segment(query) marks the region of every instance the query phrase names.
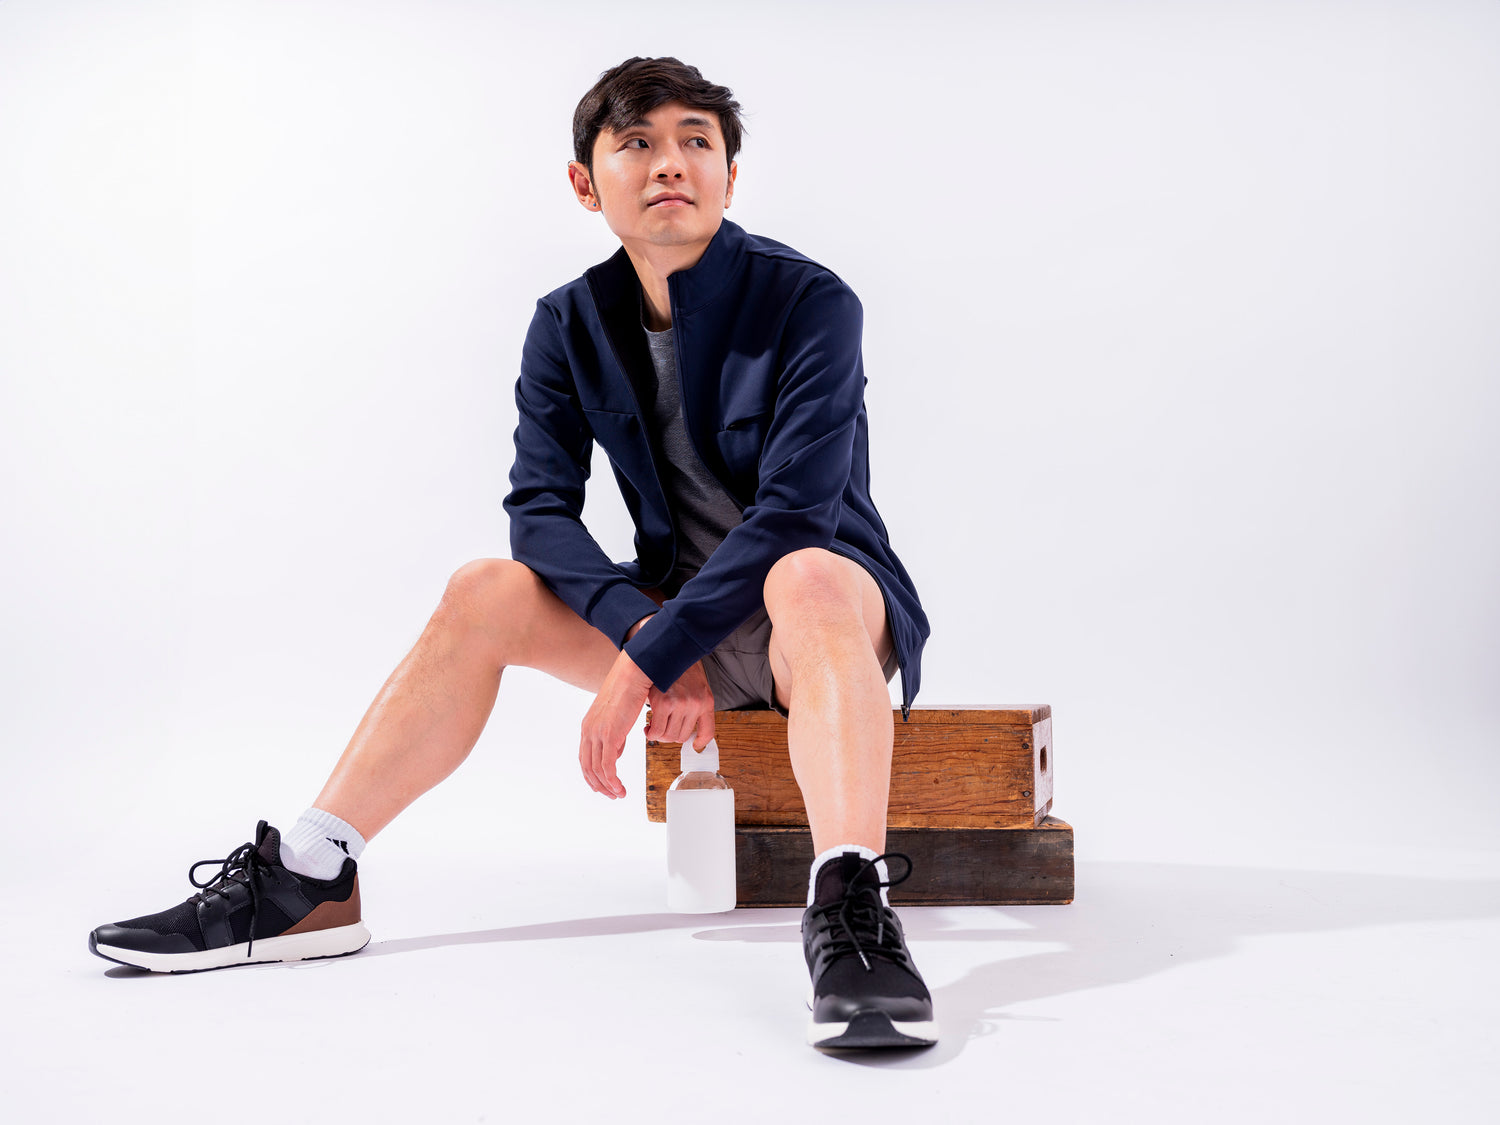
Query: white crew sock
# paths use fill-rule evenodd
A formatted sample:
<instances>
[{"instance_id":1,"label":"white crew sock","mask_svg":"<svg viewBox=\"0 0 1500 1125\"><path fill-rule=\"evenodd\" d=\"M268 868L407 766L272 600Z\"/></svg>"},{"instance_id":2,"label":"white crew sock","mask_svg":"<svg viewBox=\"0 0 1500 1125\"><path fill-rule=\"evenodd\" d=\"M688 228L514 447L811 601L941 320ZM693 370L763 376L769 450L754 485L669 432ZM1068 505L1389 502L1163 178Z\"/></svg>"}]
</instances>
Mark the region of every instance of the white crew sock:
<instances>
[{"instance_id":1,"label":"white crew sock","mask_svg":"<svg viewBox=\"0 0 1500 1125\"><path fill-rule=\"evenodd\" d=\"M366 845L364 838L349 824L336 816L315 807L305 811L281 840L281 855L283 864L296 874L315 879L332 879L338 875L346 857L358 860Z\"/></svg>"},{"instance_id":2,"label":"white crew sock","mask_svg":"<svg viewBox=\"0 0 1500 1125\"><path fill-rule=\"evenodd\" d=\"M854 844L844 844L835 846L819 854L812 862L807 901L809 907L813 905L815 895L817 874L825 863L847 851L858 852L863 859L878 860L878 854L870 848ZM889 875L885 861L880 859L875 865L875 874L881 882L889 881ZM880 893L883 904L889 905L887 887L881 887Z\"/></svg>"}]
</instances>

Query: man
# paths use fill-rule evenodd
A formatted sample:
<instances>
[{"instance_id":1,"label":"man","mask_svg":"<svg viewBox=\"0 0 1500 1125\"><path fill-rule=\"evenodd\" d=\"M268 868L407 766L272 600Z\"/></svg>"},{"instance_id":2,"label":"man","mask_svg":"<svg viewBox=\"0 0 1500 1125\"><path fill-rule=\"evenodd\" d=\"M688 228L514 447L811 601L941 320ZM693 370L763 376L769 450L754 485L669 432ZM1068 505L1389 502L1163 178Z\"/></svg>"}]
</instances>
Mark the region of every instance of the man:
<instances>
[{"instance_id":1,"label":"man","mask_svg":"<svg viewBox=\"0 0 1500 1125\"><path fill-rule=\"evenodd\" d=\"M190 900L168 911L95 929L89 947L104 958L163 972L354 953L370 939L360 917L356 863L367 841L465 758L488 720L506 666L534 667L596 693L581 730L579 759L587 784L611 799L625 796L615 765L643 705L652 708L648 734L670 742L714 737L714 708L773 707L787 715L792 765L807 807L815 851L802 932L814 989L809 1041L820 1046L914 1046L936 1042L930 998L886 899L885 825L893 733L887 683L900 667L905 715L917 690L927 620L869 495L860 302L835 274L782 244L750 235L723 216L732 199L742 127L732 93L673 58L633 58L606 72L576 108L570 182L581 205L602 215L622 244L615 256L539 301L523 348L509 511L513 560L477 560L456 572L421 638L378 695L315 803L284 838L266 823L225 861ZM593 442L605 448L637 530L637 559L617 565L605 556L580 520Z\"/></svg>"}]
</instances>

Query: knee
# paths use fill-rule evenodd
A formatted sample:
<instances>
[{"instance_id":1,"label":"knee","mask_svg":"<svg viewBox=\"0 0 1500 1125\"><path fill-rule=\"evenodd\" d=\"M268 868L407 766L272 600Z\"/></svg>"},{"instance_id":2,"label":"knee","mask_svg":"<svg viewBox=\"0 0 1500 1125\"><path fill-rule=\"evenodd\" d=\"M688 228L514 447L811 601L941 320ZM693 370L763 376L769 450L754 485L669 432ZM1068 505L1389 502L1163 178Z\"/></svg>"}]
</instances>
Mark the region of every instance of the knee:
<instances>
[{"instance_id":1,"label":"knee","mask_svg":"<svg viewBox=\"0 0 1500 1125\"><path fill-rule=\"evenodd\" d=\"M824 548L806 548L786 554L772 566L764 585L764 599L768 610L774 621L778 612L815 611L820 615L852 613L858 616L860 604L858 588L850 579L844 560Z\"/></svg>"},{"instance_id":2,"label":"knee","mask_svg":"<svg viewBox=\"0 0 1500 1125\"><path fill-rule=\"evenodd\" d=\"M508 559L489 558L474 560L462 566L450 577L438 611L474 623L495 621L502 608L529 594L540 582L535 573L523 564Z\"/></svg>"}]
</instances>

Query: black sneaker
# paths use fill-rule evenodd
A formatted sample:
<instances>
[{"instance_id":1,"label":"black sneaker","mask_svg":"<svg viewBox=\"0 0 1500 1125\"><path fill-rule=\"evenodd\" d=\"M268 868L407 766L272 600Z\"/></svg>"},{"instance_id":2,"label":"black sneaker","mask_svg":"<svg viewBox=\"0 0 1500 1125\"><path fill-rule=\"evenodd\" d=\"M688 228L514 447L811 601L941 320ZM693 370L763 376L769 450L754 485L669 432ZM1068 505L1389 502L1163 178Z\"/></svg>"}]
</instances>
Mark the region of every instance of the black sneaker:
<instances>
[{"instance_id":1,"label":"black sneaker","mask_svg":"<svg viewBox=\"0 0 1500 1125\"><path fill-rule=\"evenodd\" d=\"M281 862L279 831L260 820L253 843L243 844L223 860L203 860L190 867L189 879L200 891L178 906L159 913L99 927L90 933L89 950L107 960L157 972L190 972L235 965L332 957L357 952L371 939L362 921L355 860L347 858L338 877L326 881L303 877L287 869ZM193 878L198 866L221 865L219 872L204 883Z\"/></svg>"},{"instance_id":2,"label":"black sneaker","mask_svg":"<svg viewBox=\"0 0 1500 1125\"><path fill-rule=\"evenodd\" d=\"M804 951L812 980L808 1043L829 1048L917 1047L934 1045L937 1038L930 993L912 961L896 912L882 901L880 889L902 883L911 873L911 860L901 853L889 853L877 858L905 860L907 868L901 879L880 883L874 861L851 851L826 861L816 875L814 904L805 911L802 922Z\"/></svg>"}]
</instances>

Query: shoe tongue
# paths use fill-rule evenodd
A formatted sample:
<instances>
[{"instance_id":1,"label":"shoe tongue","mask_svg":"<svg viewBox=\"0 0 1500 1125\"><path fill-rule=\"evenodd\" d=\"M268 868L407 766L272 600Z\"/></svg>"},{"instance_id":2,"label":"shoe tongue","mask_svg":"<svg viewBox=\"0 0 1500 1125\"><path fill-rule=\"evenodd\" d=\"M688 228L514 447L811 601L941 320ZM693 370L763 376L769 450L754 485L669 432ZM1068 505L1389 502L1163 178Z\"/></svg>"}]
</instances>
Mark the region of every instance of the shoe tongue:
<instances>
[{"instance_id":1,"label":"shoe tongue","mask_svg":"<svg viewBox=\"0 0 1500 1125\"><path fill-rule=\"evenodd\" d=\"M260 821L257 826L256 839L256 850L265 861L272 864L277 864L281 863L279 854L280 836L278 829L269 825L264 821Z\"/></svg>"},{"instance_id":2,"label":"shoe tongue","mask_svg":"<svg viewBox=\"0 0 1500 1125\"><path fill-rule=\"evenodd\" d=\"M846 851L824 863L819 871L816 883L815 900L817 904L827 904L842 899L852 886L874 890L878 895L879 889L879 878L875 866L868 864L858 852Z\"/></svg>"}]
</instances>

